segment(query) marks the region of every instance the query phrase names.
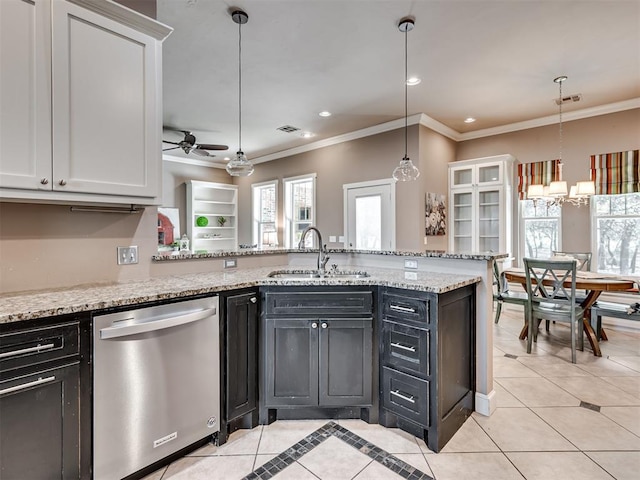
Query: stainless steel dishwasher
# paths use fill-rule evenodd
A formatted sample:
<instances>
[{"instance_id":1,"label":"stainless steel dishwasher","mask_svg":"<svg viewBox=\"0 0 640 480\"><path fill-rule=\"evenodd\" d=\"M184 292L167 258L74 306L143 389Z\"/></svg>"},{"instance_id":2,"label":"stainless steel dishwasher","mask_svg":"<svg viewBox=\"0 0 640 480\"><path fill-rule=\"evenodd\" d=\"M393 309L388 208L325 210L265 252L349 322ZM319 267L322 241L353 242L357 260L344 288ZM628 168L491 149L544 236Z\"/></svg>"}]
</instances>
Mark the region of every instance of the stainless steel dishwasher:
<instances>
[{"instance_id":1,"label":"stainless steel dishwasher","mask_svg":"<svg viewBox=\"0 0 640 480\"><path fill-rule=\"evenodd\" d=\"M93 324L94 342L94 398L93 471L95 480L119 479L135 472L193 443L219 431L220 399L218 296L96 316Z\"/></svg>"}]
</instances>

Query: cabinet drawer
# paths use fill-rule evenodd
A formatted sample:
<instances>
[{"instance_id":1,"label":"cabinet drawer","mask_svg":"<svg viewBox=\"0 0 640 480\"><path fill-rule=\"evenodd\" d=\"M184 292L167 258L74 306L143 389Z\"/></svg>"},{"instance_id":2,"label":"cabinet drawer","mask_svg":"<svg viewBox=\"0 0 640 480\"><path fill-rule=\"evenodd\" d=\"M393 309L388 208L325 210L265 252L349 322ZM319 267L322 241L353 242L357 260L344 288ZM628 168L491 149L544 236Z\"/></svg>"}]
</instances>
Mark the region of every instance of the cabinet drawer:
<instances>
[{"instance_id":1,"label":"cabinet drawer","mask_svg":"<svg viewBox=\"0 0 640 480\"><path fill-rule=\"evenodd\" d=\"M429 299L416 298L399 295L383 293L383 315L386 317L422 323L429 323Z\"/></svg>"},{"instance_id":2,"label":"cabinet drawer","mask_svg":"<svg viewBox=\"0 0 640 480\"><path fill-rule=\"evenodd\" d=\"M382 336L383 348L382 357L383 365L389 366L403 370L407 370L420 376L425 377L429 375L429 330L401 324L384 319L382 327Z\"/></svg>"},{"instance_id":3,"label":"cabinet drawer","mask_svg":"<svg viewBox=\"0 0 640 480\"><path fill-rule=\"evenodd\" d=\"M0 335L0 371L5 371L77 355L79 354L79 322L69 323L8 333Z\"/></svg>"},{"instance_id":4,"label":"cabinet drawer","mask_svg":"<svg viewBox=\"0 0 640 480\"><path fill-rule=\"evenodd\" d=\"M373 308L373 292L361 291L352 292L271 292L266 295L265 302L265 310L268 315L298 315L326 317L338 317L346 314L359 315L371 315Z\"/></svg>"},{"instance_id":5,"label":"cabinet drawer","mask_svg":"<svg viewBox=\"0 0 640 480\"><path fill-rule=\"evenodd\" d=\"M429 382L400 372L383 366L382 373L382 403L383 407L398 415L423 426L429 427Z\"/></svg>"}]
</instances>

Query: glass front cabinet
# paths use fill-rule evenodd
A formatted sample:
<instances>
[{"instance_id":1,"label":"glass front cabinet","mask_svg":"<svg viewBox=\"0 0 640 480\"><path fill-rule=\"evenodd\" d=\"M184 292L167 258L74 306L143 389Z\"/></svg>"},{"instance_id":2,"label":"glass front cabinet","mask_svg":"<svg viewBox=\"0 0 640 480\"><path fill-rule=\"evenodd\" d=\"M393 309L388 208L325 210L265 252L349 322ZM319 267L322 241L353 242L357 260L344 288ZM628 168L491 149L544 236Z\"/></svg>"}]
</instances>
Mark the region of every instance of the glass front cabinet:
<instances>
[{"instance_id":1,"label":"glass front cabinet","mask_svg":"<svg viewBox=\"0 0 640 480\"><path fill-rule=\"evenodd\" d=\"M449 250L456 252L495 252L512 254L512 237L513 185L515 157L509 155L496 156L455 162L449 165Z\"/></svg>"}]
</instances>

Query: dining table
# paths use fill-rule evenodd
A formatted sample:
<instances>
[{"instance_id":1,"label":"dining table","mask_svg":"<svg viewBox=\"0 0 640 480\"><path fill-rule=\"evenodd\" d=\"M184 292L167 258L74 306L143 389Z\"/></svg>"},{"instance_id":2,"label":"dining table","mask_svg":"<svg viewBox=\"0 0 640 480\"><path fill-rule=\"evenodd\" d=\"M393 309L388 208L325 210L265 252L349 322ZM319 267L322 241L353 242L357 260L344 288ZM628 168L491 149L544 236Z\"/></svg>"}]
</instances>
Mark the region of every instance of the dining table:
<instances>
[{"instance_id":1,"label":"dining table","mask_svg":"<svg viewBox=\"0 0 640 480\"><path fill-rule=\"evenodd\" d=\"M622 292L632 290L635 286L637 280L609 274L585 271L576 271L576 290L586 290L586 297L580 301L580 305L584 310L583 325L584 323L584 332L587 338L595 356L602 356L599 342L590 322L591 314L591 308L597 300L602 292ZM508 281L521 284L526 292L526 274L523 268L512 267L504 270L504 275ZM526 321L520 333L519 337L522 341L527 337L528 331L528 325ZM564 281L564 288L571 288L571 278ZM602 328L601 335L601 340L607 340L606 334Z\"/></svg>"}]
</instances>

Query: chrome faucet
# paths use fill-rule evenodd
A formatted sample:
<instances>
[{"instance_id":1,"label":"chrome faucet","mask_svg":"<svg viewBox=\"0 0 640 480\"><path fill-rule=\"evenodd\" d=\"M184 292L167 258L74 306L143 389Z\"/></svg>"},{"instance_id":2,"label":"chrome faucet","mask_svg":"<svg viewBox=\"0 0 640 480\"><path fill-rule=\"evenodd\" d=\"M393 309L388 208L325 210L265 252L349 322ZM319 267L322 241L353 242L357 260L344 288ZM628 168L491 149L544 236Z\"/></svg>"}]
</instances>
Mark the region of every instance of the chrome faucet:
<instances>
[{"instance_id":1,"label":"chrome faucet","mask_svg":"<svg viewBox=\"0 0 640 480\"><path fill-rule=\"evenodd\" d=\"M314 231L317 236L319 244L318 256L317 261L317 269L320 275L325 275L325 267L330 257L327 254L326 249L326 245L323 245L321 232L317 228L313 226L309 226L302 232L300 240L297 248L305 248L305 238L309 231Z\"/></svg>"}]
</instances>

